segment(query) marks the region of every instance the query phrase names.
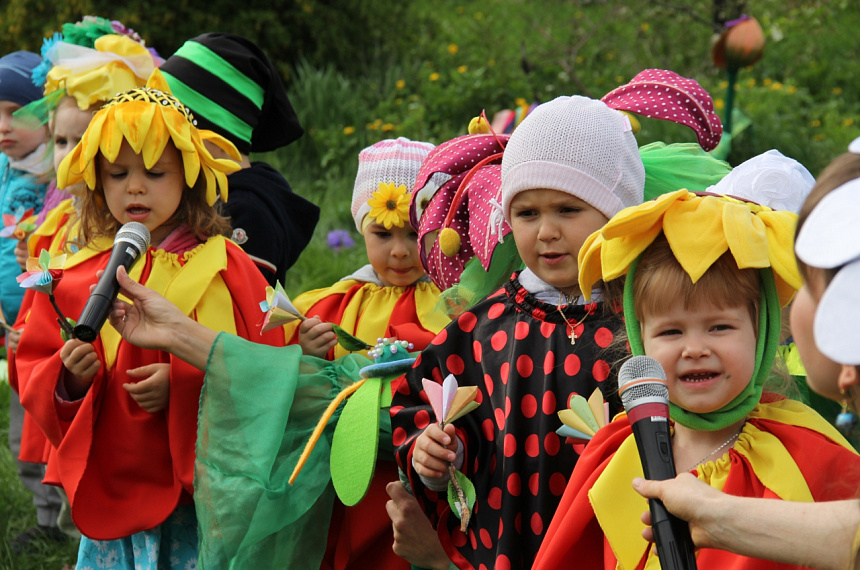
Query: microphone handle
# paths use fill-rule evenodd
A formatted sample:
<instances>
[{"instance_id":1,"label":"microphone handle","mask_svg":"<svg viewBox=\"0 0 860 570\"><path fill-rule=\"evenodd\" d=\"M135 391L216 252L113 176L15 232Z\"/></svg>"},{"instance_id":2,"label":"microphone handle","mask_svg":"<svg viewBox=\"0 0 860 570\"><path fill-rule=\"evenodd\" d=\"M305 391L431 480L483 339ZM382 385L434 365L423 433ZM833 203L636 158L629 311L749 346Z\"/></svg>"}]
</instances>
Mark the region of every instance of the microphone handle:
<instances>
[{"instance_id":1,"label":"microphone handle","mask_svg":"<svg viewBox=\"0 0 860 570\"><path fill-rule=\"evenodd\" d=\"M691 537L688 523L668 512L662 502L656 499L649 499L649 505L652 521L652 527L662 570L697 570L695 548ZM671 437L667 417L643 417L632 425L637 446L642 463L645 478L651 480L665 480L674 478L676 474L671 446Z\"/></svg>"}]
</instances>

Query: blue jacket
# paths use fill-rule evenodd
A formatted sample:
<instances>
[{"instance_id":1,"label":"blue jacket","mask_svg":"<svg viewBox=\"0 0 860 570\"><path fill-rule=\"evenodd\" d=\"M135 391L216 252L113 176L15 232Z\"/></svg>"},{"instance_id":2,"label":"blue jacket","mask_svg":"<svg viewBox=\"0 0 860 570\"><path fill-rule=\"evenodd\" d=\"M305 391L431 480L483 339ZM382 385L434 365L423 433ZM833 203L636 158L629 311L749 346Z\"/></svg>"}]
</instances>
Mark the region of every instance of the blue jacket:
<instances>
[{"instance_id":1,"label":"blue jacket","mask_svg":"<svg viewBox=\"0 0 860 570\"><path fill-rule=\"evenodd\" d=\"M8 157L0 152L0 215L14 214L19 207L23 207L25 211L32 208L36 214L41 209L48 186L47 182L39 184L33 175L24 171L11 168ZM0 304L4 318L10 324L15 321L22 302L25 290L20 287L16 279L22 272L16 260L14 251L17 241L11 238L0 238Z\"/></svg>"}]
</instances>

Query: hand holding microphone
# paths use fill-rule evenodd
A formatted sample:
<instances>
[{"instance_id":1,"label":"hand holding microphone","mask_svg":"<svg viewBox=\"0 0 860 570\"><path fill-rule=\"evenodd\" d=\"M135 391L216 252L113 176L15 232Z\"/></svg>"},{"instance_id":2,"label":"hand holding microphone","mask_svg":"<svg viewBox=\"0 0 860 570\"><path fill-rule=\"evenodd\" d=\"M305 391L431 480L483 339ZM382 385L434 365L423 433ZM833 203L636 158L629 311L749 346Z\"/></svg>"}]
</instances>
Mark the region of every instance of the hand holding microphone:
<instances>
[{"instance_id":1,"label":"hand holding microphone","mask_svg":"<svg viewBox=\"0 0 860 570\"><path fill-rule=\"evenodd\" d=\"M85 342L93 342L104 324L112 308L120 289L116 276L117 269L121 266L128 271L143 255L150 246L150 234L148 230L143 224L136 222L129 222L121 227L116 235L112 252L104 272L95 288L91 293L74 329L75 336Z\"/></svg>"},{"instance_id":2,"label":"hand holding microphone","mask_svg":"<svg viewBox=\"0 0 860 570\"><path fill-rule=\"evenodd\" d=\"M619 372L619 392L633 431L646 479L657 480L673 479L676 475L671 443L671 435L669 427L669 407L668 388L664 370L656 360L647 356L634 356L624 363ZM693 544L688 524L670 513L659 499L649 499L654 540L663 570L693 570L697 568Z\"/></svg>"}]
</instances>

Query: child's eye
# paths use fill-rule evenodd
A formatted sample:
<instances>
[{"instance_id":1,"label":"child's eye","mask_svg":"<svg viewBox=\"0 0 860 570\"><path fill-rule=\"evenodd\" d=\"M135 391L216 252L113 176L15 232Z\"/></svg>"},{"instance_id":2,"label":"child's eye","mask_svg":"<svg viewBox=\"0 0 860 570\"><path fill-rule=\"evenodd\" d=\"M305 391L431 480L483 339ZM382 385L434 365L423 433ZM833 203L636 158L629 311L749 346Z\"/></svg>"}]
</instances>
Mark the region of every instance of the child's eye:
<instances>
[{"instance_id":1,"label":"child's eye","mask_svg":"<svg viewBox=\"0 0 860 570\"><path fill-rule=\"evenodd\" d=\"M678 335L682 332L678 329L664 329L666 330L659 331L656 336L667 336Z\"/></svg>"},{"instance_id":2,"label":"child's eye","mask_svg":"<svg viewBox=\"0 0 860 570\"><path fill-rule=\"evenodd\" d=\"M55 138L54 142L56 146L65 146L67 143L67 139L63 137L57 137L59 138Z\"/></svg>"},{"instance_id":3,"label":"child's eye","mask_svg":"<svg viewBox=\"0 0 860 570\"><path fill-rule=\"evenodd\" d=\"M521 218L525 218L532 217L536 215L536 210L530 209L526 209L524 210L520 210L515 213L515 217Z\"/></svg>"},{"instance_id":4,"label":"child's eye","mask_svg":"<svg viewBox=\"0 0 860 570\"><path fill-rule=\"evenodd\" d=\"M727 324L719 324L714 326L713 325L712 330L718 331L733 330L734 326Z\"/></svg>"},{"instance_id":5,"label":"child's eye","mask_svg":"<svg viewBox=\"0 0 860 570\"><path fill-rule=\"evenodd\" d=\"M158 178L162 177L166 173L159 171L155 171L149 170L148 172L147 170L147 175L152 178Z\"/></svg>"},{"instance_id":6,"label":"child's eye","mask_svg":"<svg viewBox=\"0 0 860 570\"><path fill-rule=\"evenodd\" d=\"M582 211L582 209L578 207L568 206L564 206L560 208L560 212L564 214L578 213Z\"/></svg>"},{"instance_id":7,"label":"child's eye","mask_svg":"<svg viewBox=\"0 0 860 570\"><path fill-rule=\"evenodd\" d=\"M386 231L382 230L384 231L377 231L373 232L375 236L381 239L385 239L391 237L391 232Z\"/></svg>"}]
</instances>

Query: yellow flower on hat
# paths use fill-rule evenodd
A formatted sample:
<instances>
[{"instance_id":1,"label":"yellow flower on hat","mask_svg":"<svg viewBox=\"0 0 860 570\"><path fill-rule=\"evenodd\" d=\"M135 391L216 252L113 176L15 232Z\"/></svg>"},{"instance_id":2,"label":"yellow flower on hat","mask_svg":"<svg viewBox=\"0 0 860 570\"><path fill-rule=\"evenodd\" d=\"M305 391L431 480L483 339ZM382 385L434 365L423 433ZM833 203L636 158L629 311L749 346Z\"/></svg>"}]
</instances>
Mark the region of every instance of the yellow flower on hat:
<instances>
[{"instance_id":1,"label":"yellow flower on hat","mask_svg":"<svg viewBox=\"0 0 860 570\"><path fill-rule=\"evenodd\" d=\"M408 219L408 214L410 198L405 185L396 186L392 183L379 183L379 189L372 193L372 197L367 201L371 209L367 216L383 226L390 230L392 226L403 227Z\"/></svg>"},{"instance_id":2,"label":"yellow flower on hat","mask_svg":"<svg viewBox=\"0 0 860 570\"><path fill-rule=\"evenodd\" d=\"M625 274L633 261L663 232L678 262L695 283L726 250L731 252L739 268L772 268L781 306L785 307L802 284L794 255L793 246L797 215L787 211L774 211L769 208L724 196L700 195L684 190L678 190L637 206L627 208L618 213L600 230L588 237L579 253L579 284L587 297L596 281L613 279Z\"/></svg>"},{"instance_id":3,"label":"yellow flower on hat","mask_svg":"<svg viewBox=\"0 0 860 570\"><path fill-rule=\"evenodd\" d=\"M212 205L219 196L223 202L227 200L228 185L226 175L239 170L240 154L232 143L212 131L197 129L195 120L191 112L171 94L169 87L157 68L149 78L146 87L133 89L117 95L95 114L80 142L63 160L57 171L58 187L63 188L82 181L92 190L97 186L96 166L99 152L110 162L115 162L123 142L127 142L135 153L142 155L146 169L152 168L161 156L168 141L172 141L182 156L186 184L192 188L202 173L205 178L207 202ZM231 157L227 159L215 159L205 145L208 140Z\"/></svg>"}]
</instances>

